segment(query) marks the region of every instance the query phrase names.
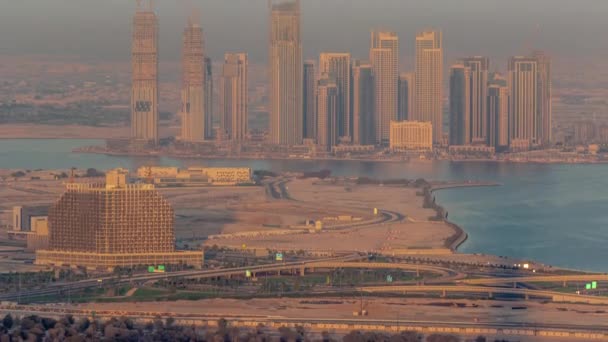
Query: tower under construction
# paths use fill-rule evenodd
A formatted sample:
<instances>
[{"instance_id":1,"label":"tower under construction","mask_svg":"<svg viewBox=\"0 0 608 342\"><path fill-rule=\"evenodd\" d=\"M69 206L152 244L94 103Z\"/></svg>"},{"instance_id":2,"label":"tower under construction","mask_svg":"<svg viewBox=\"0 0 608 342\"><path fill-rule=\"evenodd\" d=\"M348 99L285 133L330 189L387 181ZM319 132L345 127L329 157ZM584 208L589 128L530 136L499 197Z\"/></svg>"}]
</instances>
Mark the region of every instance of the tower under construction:
<instances>
[{"instance_id":1,"label":"tower under construction","mask_svg":"<svg viewBox=\"0 0 608 342\"><path fill-rule=\"evenodd\" d=\"M203 35L203 31L198 22L197 18L191 17L188 22L188 27L184 30L183 39L182 64L181 118L181 140L188 142L195 142L205 140L206 125L205 114L205 62Z\"/></svg>"},{"instance_id":2,"label":"tower under construction","mask_svg":"<svg viewBox=\"0 0 608 342\"><path fill-rule=\"evenodd\" d=\"M157 144L158 140L158 33L158 19L151 6L145 7L138 0L138 8L133 20L132 49L132 83L131 106L131 137L134 141Z\"/></svg>"}]
</instances>

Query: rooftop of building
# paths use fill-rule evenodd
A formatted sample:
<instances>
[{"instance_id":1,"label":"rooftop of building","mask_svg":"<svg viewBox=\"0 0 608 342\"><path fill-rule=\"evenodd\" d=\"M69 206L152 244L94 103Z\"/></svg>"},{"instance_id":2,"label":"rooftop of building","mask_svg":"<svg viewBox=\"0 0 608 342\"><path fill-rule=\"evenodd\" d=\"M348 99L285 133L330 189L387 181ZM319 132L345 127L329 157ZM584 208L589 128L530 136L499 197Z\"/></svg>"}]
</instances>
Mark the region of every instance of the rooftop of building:
<instances>
[{"instance_id":1,"label":"rooftop of building","mask_svg":"<svg viewBox=\"0 0 608 342\"><path fill-rule=\"evenodd\" d=\"M298 6L298 2L296 1L284 1L280 2L272 3L272 11L285 12L295 12L299 11Z\"/></svg>"},{"instance_id":2,"label":"rooftop of building","mask_svg":"<svg viewBox=\"0 0 608 342\"><path fill-rule=\"evenodd\" d=\"M75 191L102 192L121 191L146 190L154 190L155 186L151 184L129 183L128 171L124 169L116 169L106 172L106 183L69 183L65 186L68 190Z\"/></svg>"}]
</instances>

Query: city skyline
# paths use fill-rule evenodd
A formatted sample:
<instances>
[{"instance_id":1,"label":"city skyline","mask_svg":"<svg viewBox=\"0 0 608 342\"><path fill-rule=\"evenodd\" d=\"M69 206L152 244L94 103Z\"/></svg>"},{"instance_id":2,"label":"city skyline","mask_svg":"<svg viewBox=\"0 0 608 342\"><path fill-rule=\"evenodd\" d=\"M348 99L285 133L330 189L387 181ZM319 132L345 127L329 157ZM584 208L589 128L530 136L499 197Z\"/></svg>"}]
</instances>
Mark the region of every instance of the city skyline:
<instances>
[{"instance_id":1,"label":"city skyline","mask_svg":"<svg viewBox=\"0 0 608 342\"><path fill-rule=\"evenodd\" d=\"M444 64L443 33L439 30L427 30L416 33L416 59L413 73L399 72L399 38L394 31L371 30L369 55L373 85L374 106L365 109L373 120L375 145L386 146L391 139L390 122L404 120L428 122L432 125L434 145L483 145L496 148L499 127L495 111L489 118L488 95L490 59L482 56L466 57L450 68L447 141L444 128L443 77ZM361 113L361 91L364 87L359 69L352 68L355 61L349 52L321 52L317 68L314 62L302 61L301 20L301 0L268 0L269 20L269 113L268 142L275 145L292 146L301 145L305 138L329 150L335 145L369 143L370 134L361 130L363 122L368 123ZM519 64L516 57L512 57L508 66L509 107L508 124L509 145L518 149L550 145L552 133L551 90L551 58L543 52L536 49L529 58L534 64ZM133 28L133 78L131 130L134 146L141 146L141 142L158 144L158 21L150 1L149 8L140 6L135 14ZM187 142L200 142L214 138L209 128L213 114L213 91L210 60L205 55L203 31L192 15L184 32L182 66L181 139ZM226 53L220 79L219 104L220 129L216 138L241 142L248 138L248 57L246 53ZM328 87L330 83L337 87L337 113L326 104L333 101ZM316 96L315 105L311 103Z\"/></svg>"}]
</instances>

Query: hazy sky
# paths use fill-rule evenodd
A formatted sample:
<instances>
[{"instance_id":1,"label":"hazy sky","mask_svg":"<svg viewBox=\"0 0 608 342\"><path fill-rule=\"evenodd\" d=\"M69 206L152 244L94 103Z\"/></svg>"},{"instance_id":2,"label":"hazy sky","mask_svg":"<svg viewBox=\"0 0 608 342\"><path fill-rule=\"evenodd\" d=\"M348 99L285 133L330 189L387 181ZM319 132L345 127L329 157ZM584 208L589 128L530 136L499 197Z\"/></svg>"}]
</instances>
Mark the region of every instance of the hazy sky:
<instances>
[{"instance_id":1,"label":"hazy sky","mask_svg":"<svg viewBox=\"0 0 608 342\"><path fill-rule=\"evenodd\" d=\"M415 32L432 26L444 31L444 45L447 55L454 57L479 54L503 58L512 55L521 54L534 47L544 49L554 55L575 56L595 54L599 55L608 53L608 0L301 0L303 5L303 45L305 58L316 58L320 51L351 51L355 57L366 58L369 44L369 31L373 28L383 28L397 31L400 38L401 56L413 56L413 43ZM33 54L76 55L86 59L129 60L131 19L134 12L135 0L0 0L0 54ZM253 62L265 62L267 53L267 14L266 0L155 0L161 26L161 60L178 60L180 51L181 35L191 3L200 8L208 54L216 60L226 51L248 51Z\"/></svg>"}]
</instances>

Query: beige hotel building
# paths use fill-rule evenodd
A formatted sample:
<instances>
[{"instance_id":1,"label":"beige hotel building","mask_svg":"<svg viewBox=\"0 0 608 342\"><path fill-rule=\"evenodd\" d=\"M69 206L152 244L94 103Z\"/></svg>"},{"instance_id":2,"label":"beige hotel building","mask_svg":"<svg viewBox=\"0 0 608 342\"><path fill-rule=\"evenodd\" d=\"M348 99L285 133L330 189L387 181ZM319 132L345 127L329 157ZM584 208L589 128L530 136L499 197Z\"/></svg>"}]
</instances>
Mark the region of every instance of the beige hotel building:
<instances>
[{"instance_id":1,"label":"beige hotel building","mask_svg":"<svg viewBox=\"0 0 608 342\"><path fill-rule=\"evenodd\" d=\"M417 150L426 150L431 151L433 147L433 128L431 122L405 121L399 122L395 121L391 121L390 128L390 149L394 151Z\"/></svg>"}]
</instances>

